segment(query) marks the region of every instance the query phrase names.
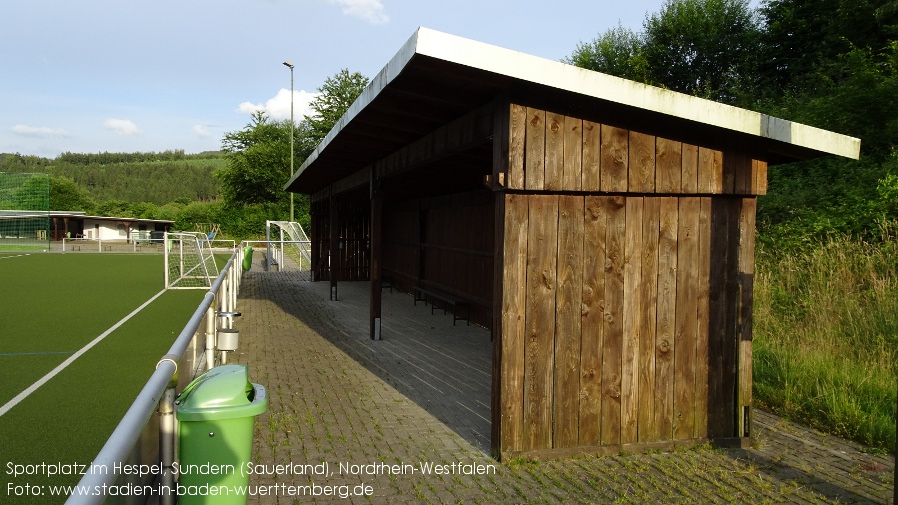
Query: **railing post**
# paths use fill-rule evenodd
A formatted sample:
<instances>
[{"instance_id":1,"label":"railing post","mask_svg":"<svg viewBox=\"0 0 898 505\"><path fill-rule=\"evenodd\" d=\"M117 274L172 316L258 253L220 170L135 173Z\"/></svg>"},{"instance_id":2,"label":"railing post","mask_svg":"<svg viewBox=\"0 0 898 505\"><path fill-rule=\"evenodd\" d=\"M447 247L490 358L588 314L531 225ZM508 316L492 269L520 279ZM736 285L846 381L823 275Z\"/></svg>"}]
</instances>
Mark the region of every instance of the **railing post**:
<instances>
[{"instance_id":1,"label":"railing post","mask_svg":"<svg viewBox=\"0 0 898 505\"><path fill-rule=\"evenodd\" d=\"M229 297L227 294L228 277L227 275L223 278L216 295L216 304L218 308L218 312L216 315L216 323L215 327L216 337L216 346L217 348L219 326L217 324L221 324L223 328L231 328L229 323L230 317L225 317L223 322L222 319L221 314L229 311ZM220 364L227 364L227 352L219 350L220 356Z\"/></svg>"},{"instance_id":2,"label":"railing post","mask_svg":"<svg viewBox=\"0 0 898 505\"><path fill-rule=\"evenodd\" d=\"M270 267L269 263L271 256L272 252L271 248L270 225L270 221L266 221L266 257L264 262L263 260L264 271L268 272Z\"/></svg>"},{"instance_id":3,"label":"railing post","mask_svg":"<svg viewBox=\"0 0 898 505\"><path fill-rule=\"evenodd\" d=\"M211 370L214 366L215 357L214 353L215 349L215 343L216 331L215 327L216 323L216 316L215 299L206 312L205 352L206 366L206 371Z\"/></svg>"},{"instance_id":4,"label":"railing post","mask_svg":"<svg viewBox=\"0 0 898 505\"><path fill-rule=\"evenodd\" d=\"M236 283L235 279L233 275L233 267L228 273L228 284L229 288L227 296L228 296L230 309L228 310L233 310L236 305L236 299L235 295L236 287Z\"/></svg>"},{"instance_id":5,"label":"railing post","mask_svg":"<svg viewBox=\"0 0 898 505\"><path fill-rule=\"evenodd\" d=\"M161 482L164 490L161 494L159 502L163 505L175 505L175 484L174 473L175 451L175 436L176 438L174 407L175 393L175 387L168 387L164 392L159 404L160 424L160 460L162 467Z\"/></svg>"}]
</instances>

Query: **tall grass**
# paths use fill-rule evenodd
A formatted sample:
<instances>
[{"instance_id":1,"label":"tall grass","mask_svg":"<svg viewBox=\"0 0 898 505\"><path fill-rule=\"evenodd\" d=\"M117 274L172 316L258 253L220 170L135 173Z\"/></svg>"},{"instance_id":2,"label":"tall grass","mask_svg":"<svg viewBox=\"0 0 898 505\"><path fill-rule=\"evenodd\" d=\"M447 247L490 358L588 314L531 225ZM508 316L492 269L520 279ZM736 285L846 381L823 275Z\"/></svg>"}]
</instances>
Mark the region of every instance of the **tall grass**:
<instances>
[{"instance_id":1,"label":"tall grass","mask_svg":"<svg viewBox=\"0 0 898 505\"><path fill-rule=\"evenodd\" d=\"M875 447L894 451L896 442L896 399L898 351L898 225L882 225L882 240L872 243L843 236L834 237L799 252L781 253L760 247L757 255L754 318L754 390L757 403L792 418L802 420L823 430Z\"/></svg>"}]
</instances>

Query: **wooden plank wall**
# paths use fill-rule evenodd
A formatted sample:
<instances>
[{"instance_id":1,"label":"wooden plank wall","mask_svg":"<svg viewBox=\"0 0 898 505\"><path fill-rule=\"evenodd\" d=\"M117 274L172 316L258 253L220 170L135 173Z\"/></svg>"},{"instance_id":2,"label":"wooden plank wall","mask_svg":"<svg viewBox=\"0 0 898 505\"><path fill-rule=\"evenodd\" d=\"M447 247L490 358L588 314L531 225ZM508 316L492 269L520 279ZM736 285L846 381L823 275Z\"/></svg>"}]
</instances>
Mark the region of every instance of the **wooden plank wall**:
<instances>
[{"instance_id":1,"label":"wooden plank wall","mask_svg":"<svg viewBox=\"0 0 898 505\"><path fill-rule=\"evenodd\" d=\"M745 295L751 286L726 282L750 254L747 244L739 242L740 230L754 215L754 204L743 205L740 200L706 196L680 197L658 196L538 195L506 194L505 241L502 365L501 450L523 452L542 449L629 444L674 440L736 437L735 399L737 351L751 351L745 320L750 308ZM750 393L750 376L740 378L742 396ZM750 278L751 272L739 272L743 278Z\"/></svg>"},{"instance_id":2,"label":"wooden plank wall","mask_svg":"<svg viewBox=\"0 0 898 505\"><path fill-rule=\"evenodd\" d=\"M767 163L742 153L721 151L536 109L513 104L510 108L509 158L506 188L512 190L545 191L600 191L606 193L760 195L767 193Z\"/></svg>"},{"instance_id":3,"label":"wooden plank wall","mask_svg":"<svg viewBox=\"0 0 898 505\"><path fill-rule=\"evenodd\" d=\"M370 204L336 202L338 213L338 235L343 248L338 248L339 260L337 274L337 281L351 281L368 280L370 276ZM315 249L312 254L315 280L320 281L331 280L330 243L330 202L326 200L311 203L312 231L311 241Z\"/></svg>"},{"instance_id":4,"label":"wooden plank wall","mask_svg":"<svg viewBox=\"0 0 898 505\"><path fill-rule=\"evenodd\" d=\"M495 204L491 194L485 191L398 202L384 207L383 267L386 276L400 290L409 292L417 285L429 285L471 300L471 320L490 328L492 321L493 277Z\"/></svg>"},{"instance_id":5,"label":"wooden plank wall","mask_svg":"<svg viewBox=\"0 0 898 505\"><path fill-rule=\"evenodd\" d=\"M745 436L751 385L751 295L753 279L755 196L766 191L766 164L743 153L724 152L512 104L509 119L509 147L506 180L508 191L502 197L503 254L501 269L501 342L497 344L498 359L496 448L502 457L539 451Z\"/></svg>"},{"instance_id":6,"label":"wooden plank wall","mask_svg":"<svg viewBox=\"0 0 898 505\"><path fill-rule=\"evenodd\" d=\"M421 280L438 285L442 289L452 292L456 292L479 301L480 305L489 305L492 297L493 261L493 227L494 219L493 202L485 204L462 203L462 205L436 206L428 209L424 212L421 244L423 260L422 276Z\"/></svg>"},{"instance_id":7,"label":"wooden plank wall","mask_svg":"<svg viewBox=\"0 0 898 505\"><path fill-rule=\"evenodd\" d=\"M383 244L383 263L384 275L394 287L405 292L410 292L417 283L420 273L420 238L419 234L420 228L418 222L419 210L416 201L398 206L389 207L384 209Z\"/></svg>"}]
</instances>

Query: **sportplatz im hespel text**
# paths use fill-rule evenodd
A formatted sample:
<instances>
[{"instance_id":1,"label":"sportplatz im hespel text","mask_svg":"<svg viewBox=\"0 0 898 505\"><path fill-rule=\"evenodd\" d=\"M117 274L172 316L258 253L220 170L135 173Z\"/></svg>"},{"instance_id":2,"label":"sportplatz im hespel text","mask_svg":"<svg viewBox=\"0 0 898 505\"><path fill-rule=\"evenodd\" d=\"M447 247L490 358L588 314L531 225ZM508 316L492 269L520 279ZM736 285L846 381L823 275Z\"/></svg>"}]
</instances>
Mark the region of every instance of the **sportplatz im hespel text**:
<instances>
[{"instance_id":1,"label":"sportplatz im hespel text","mask_svg":"<svg viewBox=\"0 0 898 505\"><path fill-rule=\"evenodd\" d=\"M375 462L361 464L342 462L337 464L337 475L496 475L496 466L492 464L457 462L448 463L418 462L418 464ZM184 465L175 462L172 469L176 475L232 475L239 474L243 476L256 475L305 475L328 476L334 475L331 462L310 463L260 464L250 462L240 465L226 464L222 465L209 463ZM132 464L116 463L111 466L92 464L68 463L17 464L9 461L6 466L6 474L13 477L41 475L49 477L63 475L82 475L86 473L124 475L141 477L161 474L164 469L160 464Z\"/></svg>"}]
</instances>

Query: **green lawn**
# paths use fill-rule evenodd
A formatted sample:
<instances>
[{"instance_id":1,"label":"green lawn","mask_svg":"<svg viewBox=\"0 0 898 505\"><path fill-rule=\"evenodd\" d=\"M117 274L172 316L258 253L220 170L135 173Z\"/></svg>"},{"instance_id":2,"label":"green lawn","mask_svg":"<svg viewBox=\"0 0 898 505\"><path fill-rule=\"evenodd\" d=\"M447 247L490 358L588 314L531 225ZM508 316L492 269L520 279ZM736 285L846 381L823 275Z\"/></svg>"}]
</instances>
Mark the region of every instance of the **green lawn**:
<instances>
[{"instance_id":1,"label":"green lawn","mask_svg":"<svg viewBox=\"0 0 898 505\"><path fill-rule=\"evenodd\" d=\"M181 290L166 292L43 386L0 418L0 463L3 467L0 492L0 502L31 503L62 503L45 497L30 500L6 496L6 483L12 479L6 473L7 463L26 464L65 462L90 463L152 372L160 357L165 354L201 301L205 290ZM0 324L5 334L0 343L0 406L6 402L149 299L162 289L163 257L154 255L78 254L68 255L41 253L29 256L0 259L0 305L3 309ZM18 477L17 484L76 484L80 476Z\"/></svg>"}]
</instances>

